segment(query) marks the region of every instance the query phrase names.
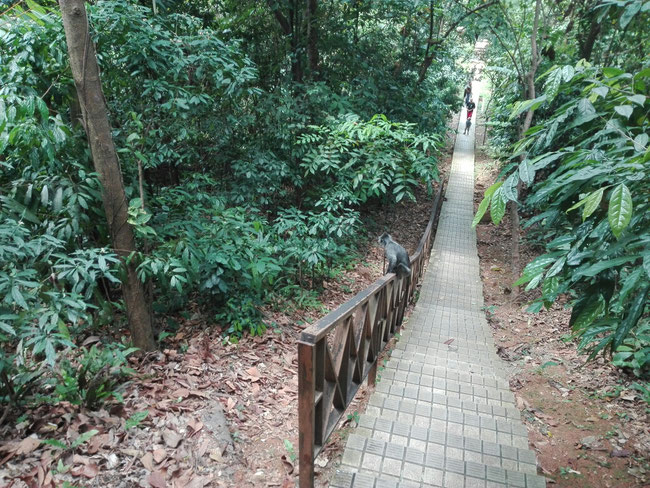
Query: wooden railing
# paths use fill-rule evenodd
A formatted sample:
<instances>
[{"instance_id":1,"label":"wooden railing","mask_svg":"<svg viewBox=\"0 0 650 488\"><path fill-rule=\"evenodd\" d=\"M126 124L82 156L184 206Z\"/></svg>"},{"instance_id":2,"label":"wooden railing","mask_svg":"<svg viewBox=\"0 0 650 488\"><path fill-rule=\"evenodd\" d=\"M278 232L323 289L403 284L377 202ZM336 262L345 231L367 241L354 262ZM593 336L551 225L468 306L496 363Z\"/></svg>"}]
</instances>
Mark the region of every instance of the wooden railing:
<instances>
[{"instance_id":1,"label":"wooden railing","mask_svg":"<svg viewBox=\"0 0 650 488\"><path fill-rule=\"evenodd\" d=\"M414 292L421 279L433 240L444 188L444 182L436 194L430 219L416 251L410 258L412 272L410 277L399 278L393 273L383 276L353 298L336 309L302 332L298 345L299 379L299 462L300 488L312 488L314 481L314 461L366 377L370 386L375 384L378 356L388 342L399 329L407 306L412 300Z\"/></svg>"}]
</instances>

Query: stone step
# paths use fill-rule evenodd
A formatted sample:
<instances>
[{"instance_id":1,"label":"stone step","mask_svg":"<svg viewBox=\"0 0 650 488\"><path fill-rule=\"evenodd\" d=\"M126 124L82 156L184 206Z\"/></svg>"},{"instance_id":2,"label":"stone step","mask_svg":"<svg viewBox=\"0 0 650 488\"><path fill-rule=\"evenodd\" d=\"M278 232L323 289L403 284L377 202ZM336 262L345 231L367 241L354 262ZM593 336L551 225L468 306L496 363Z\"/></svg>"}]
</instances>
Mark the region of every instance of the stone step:
<instances>
[{"instance_id":1,"label":"stone step","mask_svg":"<svg viewBox=\"0 0 650 488\"><path fill-rule=\"evenodd\" d=\"M493 344L493 336L487 326L467 327L463 325L442 324L425 316L412 317L408 322L404 323L399 336L415 337L420 336L424 337L428 336L435 340L442 340L443 343L451 338L462 338L474 342L483 342Z\"/></svg>"},{"instance_id":2,"label":"stone step","mask_svg":"<svg viewBox=\"0 0 650 488\"><path fill-rule=\"evenodd\" d=\"M470 360L469 362L475 362L479 364L498 363L502 361L500 357L496 354L495 348L485 345L482 347L469 348L461 345L449 344L432 342L430 345L420 345L401 342L396 342L394 350L401 350L413 354L420 354L427 356L442 354L453 354L464 357Z\"/></svg>"},{"instance_id":3,"label":"stone step","mask_svg":"<svg viewBox=\"0 0 650 488\"><path fill-rule=\"evenodd\" d=\"M382 406L393 407L395 401L399 402L404 401L405 412L410 413L416 413L419 415L425 415L432 407L447 409L469 414L483 416L492 417L497 420L512 420L521 423L521 413L514 405L492 405L485 403L477 403L442 394L436 394L432 395L431 400L412 399L391 395L384 392L375 392L377 395L377 400L373 405ZM438 418L443 412L434 412ZM493 423L486 421L486 425ZM385 400L390 398L390 403Z\"/></svg>"},{"instance_id":4,"label":"stone step","mask_svg":"<svg viewBox=\"0 0 650 488\"><path fill-rule=\"evenodd\" d=\"M429 387L418 385L411 385L405 382L394 380L390 382L380 381L375 388L376 392L383 393L391 396L428 402L432 401L434 395L438 394L453 398L478 404L485 404L495 406L510 406L514 404L514 394L508 390L477 386L469 384L445 381L444 388L433 387Z\"/></svg>"},{"instance_id":5,"label":"stone step","mask_svg":"<svg viewBox=\"0 0 650 488\"><path fill-rule=\"evenodd\" d=\"M396 358L384 362L383 366L397 371L414 372L431 376L436 376L445 377L450 379L458 377L459 381L466 382L463 378L475 374L485 378L490 378L508 383L508 377L505 371L499 371L492 368L481 368L472 364L455 362L441 361L441 364L427 364L403 358Z\"/></svg>"},{"instance_id":6,"label":"stone step","mask_svg":"<svg viewBox=\"0 0 650 488\"><path fill-rule=\"evenodd\" d=\"M414 321L427 326L432 329L443 328L455 328L473 330L482 330L489 331L493 330L488 323L484 313L481 310L469 311L441 306L432 307L420 306L419 301L407 323Z\"/></svg>"},{"instance_id":7,"label":"stone step","mask_svg":"<svg viewBox=\"0 0 650 488\"><path fill-rule=\"evenodd\" d=\"M355 434L368 438L373 438L400 445L411 447L422 450L425 454L434 453L446 457L479 463L533 474L537 473L535 452L528 449L521 449L507 445L503 445L474 438L460 436L443 431L421 428L413 425L390 421L365 414L360 417Z\"/></svg>"},{"instance_id":8,"label":"stone step","mask_svg":"<svg viewBox=\"0 0 650 488\"><path fill-rule=\"evenodd\" d=\"M463 309L453 306L453 303L433 305L426 303L425 301L419 300L416 308L414 311L414 315L422 313L440 315L449 320L459 320L464 322L480 320L482 324L487 324L484 311L479 307L479 309L475 311Z\"/></svg>"},{"instance_id":9,"label":"stone step","mask_svg":"<svg viewBox=\"0 0 650 488\"><path fill-rule=\"evenodd\" d=\"M512 408L489 405L470 405L462 402L460 407L389 396L375 391L371 396L366 413L375 417L435 430L447 432L465 437L470 437L490 442L508 445L524 449L528 447L527 430L521 421L519 417L515 417ZM463 407L470 407L466 411Z\"/></svg>"},{"instance_id":10,"label":"stone step","mask_svg":"<svg viewBox=\"0 0 650 488\"><path fill-rule=\"evenodd\" d=\"M487 328L462 329L447 327L443 329L425 326L417 322L409 322L400 332L399 337L404 339L407 342L413 342L414 339L425 339L444 343L453 339L449 344L453 344L458 339L474 343L494 345L494 340L491 332Z\"/></svg>"},{"instance_id":11,"label":"stone step","mask_svg":"<svg viewBox=\"0 0 650 488\"><path fill-rule=\"evenodd\" d=\"M545 479L533 473L527 473L470 461L466 461L442 456L433 452L427 453L419 449L407 447L377 439L369 439L352 433L348 438L341 464L341 471L346 472L365 473L375 478L374 483L365 486L391 486L389 485L377 485L377 478L401 487L401 483L407 481L421 484L418 486L450 487L455 486L468 487L473 485L485 487L488 481L505 486L528 488L538 488L545 487ZM365 485L361 484L357 485L353 477L349 485L340 484L340 477L336 476L332 486L345 486L352 487Z\"/></svg>"},{"instance_id":12,"label":"stone step","mask_svg":"<svg viewBox=\"0 0 650 488\"><path fill-rule=\"evenodd\" d=\"M391 353L391 358L398 359L406 363L446 367L456 371L462 371L482 374L491 373L506 378L509 376L508 369L515 369L502 360L496 361L477 362L476 358L464 356L460 356L456 353L440 352L436 354L429 355L408 353L400 349L394 349Z\"/></svg>"},{"instance_id":13,"label":"stone step","mask_svg":"<svg viewBox=\"0 0 650 488\"><path fill-rule=\"evenodd\" d=\"M509 382L503 378L493 375L485 375L452 371L445 368L432 366L411 368L412 364L404 361L394 360L390 359L385 365L385 369L381 372L381 380L393 383L397 381L416 386L422 386L441 389L449 389L448 383L466 384L503 390L510 391Z\"/></svg>"},{"instance_id":14,"label":"stone step","mask_svg":"<svg viewBox=\"0 0 650 488\"><path fill-rule=\"evenodd\" d=\"M471 348L475 347L484 348L488 348L495 352L496 348L491 337L475 335L447 334L439 334L434 331L429 331L421 329L413 329L409 328L402 331L399 337L399 341L409 344L415 345L444 344L452 347L456 346L458 347Z\"/></svg>"}]
</instances>

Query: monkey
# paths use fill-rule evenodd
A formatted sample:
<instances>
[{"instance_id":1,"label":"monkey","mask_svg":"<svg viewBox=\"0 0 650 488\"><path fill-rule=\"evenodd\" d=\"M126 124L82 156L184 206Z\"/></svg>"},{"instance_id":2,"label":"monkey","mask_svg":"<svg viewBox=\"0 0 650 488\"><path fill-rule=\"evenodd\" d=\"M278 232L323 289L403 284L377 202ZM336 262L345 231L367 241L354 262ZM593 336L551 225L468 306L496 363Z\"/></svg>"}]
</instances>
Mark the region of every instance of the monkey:
<instances>
[{"instance_id":1,"label":"monkey","mask_svg":"<svg viewBox=\"0 0 650 488\"><path fill-rule=\"evenodd\" d=\"M396 273L399 278L410 275L411 272L409 256L407 252L403 247L393 240L389 234L385 232L378 240L380 245L384 248L385 256L388 261L388 268L386 273Z\"/></svg>"}]
</instances>

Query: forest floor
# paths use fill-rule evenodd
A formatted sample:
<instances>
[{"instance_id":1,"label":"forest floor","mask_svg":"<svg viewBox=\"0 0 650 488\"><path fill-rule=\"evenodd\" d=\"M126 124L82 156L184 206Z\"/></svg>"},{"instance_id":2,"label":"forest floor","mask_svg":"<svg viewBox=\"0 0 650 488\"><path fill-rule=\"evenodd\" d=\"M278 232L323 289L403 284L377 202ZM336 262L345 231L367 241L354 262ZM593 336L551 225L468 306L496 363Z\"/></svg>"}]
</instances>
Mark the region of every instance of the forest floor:
<instances>
[{"instance_id":1,"label":"forest floor","mask_svg":"<svg viewBox=\"0 0 650 488\"><path fill-rule=\"evenodd\" d=\"M323 291L310 307L297 311L280 302L266 310L267 320L276 324L262 337L245 337L237 344L224 343L222 332L193 310L178 319L180 331L166 339L162 350L131 362L138 375L123 392L124 402L108 404L94 413L66 403L31 410L0 429L0 487L14 488L69 487L276 487L289 488L297 485L298 426L297 409L297 341L300 331L371 284L382 275L383 252L375 243L378 235L387 230L412 253L429 219L432 200L421 190L417 203L401 203L388 213L369 209L364 214L368 229L354 266L324 284ZM510 286L516 279L510 272L508 221L499 226L479 224L478 237L487 313L503 358L520 366L511 383L529 428L531 447L537 451L541 473L565 487L627 487L647 485L650 469L646 459L650 444L648 406L630 386L634 381L600 360L585 365L573 342L561 340L571 332L567 325L569 312L560 306L533 316L525 312L525 303L533 294L514 295ZM355 412L362 412L369 392L363 387L316 462L316 486L326 486L334 471ZM477 144L477 203L498 169ZM453 144L453 136L443 155L441 172L448 172ZM522 246L522 263L532 256L533 248ZM47 439L63 442L64 448L42 442ZM478 125L476 141L482 141L482 126ZM88 337L89 344L99 338Z\"/></svg>"}]
</instances>

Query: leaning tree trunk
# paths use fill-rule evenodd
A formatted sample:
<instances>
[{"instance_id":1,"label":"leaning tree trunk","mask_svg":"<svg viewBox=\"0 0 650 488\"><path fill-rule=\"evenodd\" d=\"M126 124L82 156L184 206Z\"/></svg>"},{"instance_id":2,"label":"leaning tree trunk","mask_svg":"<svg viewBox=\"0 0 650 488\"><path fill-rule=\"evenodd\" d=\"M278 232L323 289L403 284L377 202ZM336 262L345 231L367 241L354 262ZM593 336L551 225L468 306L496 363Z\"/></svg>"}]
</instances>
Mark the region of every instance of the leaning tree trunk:
<instances>
[{"instance_id":1,"label":"leaning tree trunk","mask_svg":"<svg viewBox=\"0 0 650 488\"><path fill-rule=\"evenodd\" d=\"M127 221L128 207L118 160L113 141L104 96L102 90L94 45L90 39L88 23L83 0L60 0L60 4L71 67L81 109L83 122L89 143L95 168L102 186L102 197L113 247L121 259L126 271L126 277L122 287L132 339L135 346L144 350L151 350L156 346L153 337L151 318L144 288L137 276L134 262L127 263L126 258L136 249L132 227Z\"/></svg>"}]
</instances>

